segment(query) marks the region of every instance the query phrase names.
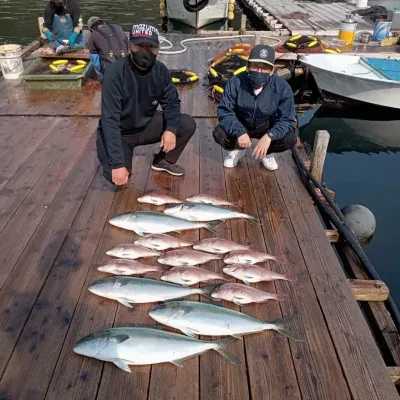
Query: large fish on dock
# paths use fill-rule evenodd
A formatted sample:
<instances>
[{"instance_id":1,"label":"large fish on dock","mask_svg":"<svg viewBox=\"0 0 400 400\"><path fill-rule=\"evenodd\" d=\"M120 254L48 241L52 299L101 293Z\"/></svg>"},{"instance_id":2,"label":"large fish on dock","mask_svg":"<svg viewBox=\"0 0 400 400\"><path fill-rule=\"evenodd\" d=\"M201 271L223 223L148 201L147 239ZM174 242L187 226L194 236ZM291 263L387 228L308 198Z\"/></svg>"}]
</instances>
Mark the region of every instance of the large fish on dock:
<instances>
[{"instance_id":1,"label":"large fish on dock","mask_svg":"<svg viewBox=\"0 0 400 400\"><path fill-rule=\"evenodd\" d=\"M285 330L285 325L294 318L291 316L287 316L272 322L266 322L259 320L240 312L227 308L206 303L183 301L175 301L162 304L156 307L149 312L150 317L163 324L177 329L189 336L199 335L216 336L228 335L238 337L247 334L259 332L267 330L274 330L292 339L297 339L293 334Z\"/></svg>"},{"instance_id":2,"label":"large fish on dock","mask_svg":"<svg viewBox=\"0 0 400 400\"><path fill-rule=\"evenodd\" d=\"M183 203L184 202L180 200L170 196L160 193L155 192L152 192L145 194L137 199L138 202L142 203L146 203L154 205L175 204Z\"/></svg>"},{"instance_id":3,"label":"large fish on dock","mask_svg":"<svg viewBox=\"0 0 400 400\"><path fill-rule=\"evenodd\" d=\"M218 222L203 223L190 221L172 216L161 213L145 211L139 211L137 212L132 212L120 214L113 217L109 220L109 223L114 226L133 231L140 236L142 236L146 233L159 233L178 232L186 230L205 228L215 233L213 228Z\"/></svg>"},{"instance_id":4,"label":"large fish on dock","mask_svg":"<svg viewBox=\"0 0 400 400\"><path fill-rule=\"evenodd\" d=\"M214 289L211 295L212 298L218 300L224 300L229 301L241 306L242 305L253 303L263 303L272 300L282 301L287 299L289 295L282 293L270 293L237 283L226 283Z\"/></svg>"},{"instance_id":5,"label":"large fish on dock","mask_svg":"<svg viewBox=\"0 0 400 400\"><path fill-rule=\"evenodd\" d=\"M231 202L227 200L216 197L206 194L197 194L191 196L187 198L186 199L187 202L198 203L210 204L218 206L227 206L238 207L238 204L236 203Z\"/></svg>"},{"instance_id":6,"label":"large fish on dock","mask_svg":"<svg viewBox=\"0 0 400 400\"><path fill-rule=\"evenodd\" d=\"M151 249L161 251L173 248L173 249L178 248L192 246L193 243L165 234L151 234L143 237L133 242L137 245L143 246Z\"/></svg>"},{"instance_id":7,"label":"large fish on dock","mask_svg":"<svg viewBox=\"0 0 400 400\"><path fill-rule=\"evenodd\" d=\"M200 282L204 282L212 280L227 280L227 278L220 274L197 267L193 266L178 266L170 269L163 274L160 279L164 281L170 282L183 285L192 285L196 284Z\"/></svg>"},{"instance_id":8,"label":"large fish on dock","mask_svg":"<svg viewBox=\"0 0 400 400\"><path fill-rule=\"evenodd\" d=\"M250 246L243 245L229 240L217 238L210 238L208 239L204 239L198 242L193 245L193 249L207 252L217 254L223 254L237 250L248 250Z\"/></svg>"},{"instance_id":9,"label":"large fish on dock","mask_svg":"<svg viewBox=\"0 0 400 400\"><path fill-rule=\"evenodd\" d=\"M243 218L257 223L260 221L258 217L242 213L218 206L200 203L183 203L185 204L180 204L169 207L164 210L164 214L171 215L191 221L205 222L218 220L221 221L230 219Z\"/></svg>"},{"instance_id":10,"label":"large fish on dock","mask_svg":"<svg viewBox=\"0 0 400 400\"><path fill-rule=\"evenodd\" d=\"M272 260L278 262L283 262L283 259L281 257L270 255L266 253L248 249L249 250L236 250L232 251L224 257L224 262L227 264L254 264L258 262L263 262L268 260Z\"/></svg>"},{"instance_id":11,"label":"large fish on dock","mask_svg":"<svg viewBox=\"0 0 400 400\"><path fill-rule=\"evenodd\" d=\"M135 260L129 259L111 259L102 265L98 267L99 271L116 275L138 275L147 273L152 272L165 272L165 266L153 265L149 265L143 264Z\"/></svg>"},{"instance_id":12,"label":"large fish on dock","mask_svg":"<svg viewBox=\"0 0 400 400\"><path fill-rule=\"evenodd\" d=\"M223 256L194 250L173 250L162 254L157 260L159 263L174 266L192 266L202 264L214 260L219 260L223 258Z\"/></svg>"},{"instance_id":13,"label":"large fish on dock","mask_svg":"<svg viewBox=\"0 0 400 400\"><path fill-rule=\"evenodd\" d=\"M241 364L240 360L227 349L227 346L237 339L231 337L213 341L206 341L188 337L184 335L163 331L158 329L134 327L124 327L120 328L113 328L93 333L79 340L75 345L73 351L78 354L113 363L119 368L126 372L131 372L129 365L147 365L168 362L183 368L182 361L193 356L202 354L209 350L214 350L221 354L226 359L234 364Z\"/></svg>"},{"instance_id":14,"label":"large fish on dock","mask_svg":"<svg viewBox=\"0 0 400 400\"><path fill-rule=\"evenodd\" d=\"M107 255L120 258L133 259L148 257L153 257L162 255L161 253L151 249L141 246L133 244L120 244L111 249L106 252Z\"/></svg>"},{"instance_id":15,"label":"large fish on dock","mask_svg":"<svg viewBox=\"0 0 400 400\"><path fill-rule=\"evenodd\" d=\"M223 272L242 281L248 285L251 283L255 283L263 281L283 280L290 281L296 281L297 279L296 275L290 272L283 274L278 273L261 266L249 264L231 264L233 265L228 265L223 268Z\"/></svg>"},{"instance_id":16,"label":"large fish on dock","mask_svg":"<svg viewBox=\"0 0 400 400\"><path fill-rule=\"evenodd\" d=\"M201 288L192 288L165 282L153 279L140 278L121 276L115 276L98 280L92 283L88 288L89 291L99 296L115 300L127 307L132 308L131 303L150 303L175 299L186 297L195 294L199 294L208 296L217 285L212 285Z\"/></svg>"}]
</instances>

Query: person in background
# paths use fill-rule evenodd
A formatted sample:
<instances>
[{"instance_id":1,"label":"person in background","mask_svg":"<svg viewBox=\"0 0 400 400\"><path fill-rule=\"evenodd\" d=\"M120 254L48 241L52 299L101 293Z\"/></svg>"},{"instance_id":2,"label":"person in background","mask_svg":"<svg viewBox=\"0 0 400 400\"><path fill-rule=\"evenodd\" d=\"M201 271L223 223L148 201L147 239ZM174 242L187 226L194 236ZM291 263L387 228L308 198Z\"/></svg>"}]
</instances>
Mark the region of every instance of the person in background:
<instances>
[{"instance_id":1,"label":"person in background","mask_svg":"<svg viewBox=\"0 0 400 400\"><path fill-rule=\"evenodd\" d=\"M45 9L44 14L43 33L52 44L52 46L57 53L61 53L80 50L84 48L82 31L80 25L80 6L76 0L50 0Z\"/></svg>"},{"instance_id":2,"label":"person in background","mask_svg":"<svg viewBox=\"0 0 400 400\"><path fill-rule=\"evenodd\" d=\"M120 26L115 24L105 24L103 20L95 16L89 18L87 23L90 34L86 47L88 48L91 61L95 68L98 78L102 80L105 70L114 62L128 54L128 39Z\"/></svg>"},{"instance_id":3,"label":"person in background","mask_svg":"<svg viewBox=\"0 0 400 400\"><path fill-rule=\"evenodd\" d=\"M191 116L180 113L180 101L176 87L166 66L156 59L159 51L159 31L154 24L146 22L140 22L133 25L129 35L129 55L113 63L106 69L102 84L102 95L101 118L99 122L97 142L97 154L102 167L106 185L116 191L120 186L126 185L131 174L142 174L144 170L132 171L132 159L134 147L152 144L160 142L160 151L154 155L151 168L157 171L164 171L172 175L179 176L183 175L186 171L176 163L179 157L197 128L194 120ZM158 104L162 107L163 113L157 111Z\"/></svg>"},{"instance_id":4,"label":"person in background","mask_svg":"<svg viewBox=\"0 0 400 400\"><path fill-rule=\"evenodd\" d=\"M287 82L274 74L275 52L272 47L263 45L255 45L252 50L249 57L247 71L231 78L226 86L217 109L219 124L213 132L214 140L229 152L224 161L224 167L233 168L246 153L246 149L252 146L252 139L259 139L252 153L257 159L261 159L264 167L270 170L276 170L278 166L273 154L291 149L297 141L297 134L294 97L291 88Z\"/></svg>"}]
</instances>

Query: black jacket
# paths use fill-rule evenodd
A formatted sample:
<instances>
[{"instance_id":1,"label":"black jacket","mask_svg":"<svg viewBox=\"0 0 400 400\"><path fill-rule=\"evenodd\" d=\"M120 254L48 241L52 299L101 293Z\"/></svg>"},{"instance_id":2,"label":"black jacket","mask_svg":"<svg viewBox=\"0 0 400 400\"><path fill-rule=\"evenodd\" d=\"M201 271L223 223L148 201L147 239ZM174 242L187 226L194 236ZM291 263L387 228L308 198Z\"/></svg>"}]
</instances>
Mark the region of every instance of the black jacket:
<instances>
[{"instance_id":1,"label":"black jacket","mask_svg":"<svg viewBox=\"0 0 400 400\"><path fill-rule=\"evenodd\" d=\"M144 130L155 114L158 104L162 107L167 130L176 134L180 119L180 101L177 90L172 81L171 76L167 68L163 63L156 61L152 68L145 73L136 69L129 55L113 63L106 71L102 84L102 95L101 118L99 124L99 133L103 138L110 165L114 169L126 166L121 141L121 135L133 135Z\"/></svg>"},{"instance_id":2,"label":"black jacket","mask_svg":"<svg viewBox=\"0 0 400 400\"><path fill-rule=\"evenodd\" d=\"M65 0L64 13L69 14L73 22L73 28L75 28L79 25L80 11L80 7L78 2L74 0ZM45 8L44 15L44 21L43 26L51 31L52 29L53 19L56 13L50 1L49 1Z\"/></svg>"}]
</instances>

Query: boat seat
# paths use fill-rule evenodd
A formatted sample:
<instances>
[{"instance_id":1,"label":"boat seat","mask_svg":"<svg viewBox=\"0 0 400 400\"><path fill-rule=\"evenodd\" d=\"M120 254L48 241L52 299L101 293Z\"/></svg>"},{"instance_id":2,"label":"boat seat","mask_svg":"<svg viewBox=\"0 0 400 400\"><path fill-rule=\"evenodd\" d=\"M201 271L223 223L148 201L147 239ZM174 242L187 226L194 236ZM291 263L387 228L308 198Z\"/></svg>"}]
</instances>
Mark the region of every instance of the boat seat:
<instances>
[{"instance_id":1,"label":"boat seat","mask_svg":"<svg viewBox=\"0 0 400 400\"><path fill-rule=\"evenodd\" d=\"M361 59L364 63L372 68L377 72L378 72L387 79L394 81L400 82L400 59L387 59L371 58L367 58L363 57Z\"/></svg>"}]
</instances>

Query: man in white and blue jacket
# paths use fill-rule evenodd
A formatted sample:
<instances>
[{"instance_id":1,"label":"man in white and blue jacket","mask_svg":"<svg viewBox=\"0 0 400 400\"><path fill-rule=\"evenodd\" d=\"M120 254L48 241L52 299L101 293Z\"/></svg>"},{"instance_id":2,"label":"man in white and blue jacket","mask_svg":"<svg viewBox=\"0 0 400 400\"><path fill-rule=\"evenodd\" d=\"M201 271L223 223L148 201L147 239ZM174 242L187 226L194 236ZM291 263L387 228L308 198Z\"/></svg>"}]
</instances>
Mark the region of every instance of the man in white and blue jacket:
<instances>
[{"instance_id":1,"label":"man in white and blue jacket","mask_svg":"<svg viewBox=\"0 0 400 400\"><path fill-rule=\"evenodd\" d=\"M219 124L213 132L215 141L230 152L224 160L224 166L228 168L234 168L240 159L245 155L246 149L252 146L251 139L259 139L252 153L257 159L261 159L264 167L270 170L276 170L278 166L274 158L273 154L291 149L296 143L297 135L294 96L291 89L287 82L274 74L275 52L272 47L264 45L255 45L252 50L249 57L247 71L233 77L228 81L217 109Z\"/></svg>"}]
</instances>

